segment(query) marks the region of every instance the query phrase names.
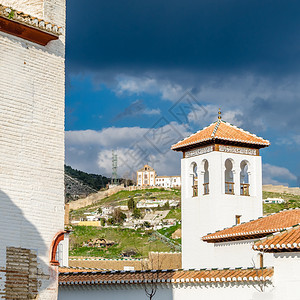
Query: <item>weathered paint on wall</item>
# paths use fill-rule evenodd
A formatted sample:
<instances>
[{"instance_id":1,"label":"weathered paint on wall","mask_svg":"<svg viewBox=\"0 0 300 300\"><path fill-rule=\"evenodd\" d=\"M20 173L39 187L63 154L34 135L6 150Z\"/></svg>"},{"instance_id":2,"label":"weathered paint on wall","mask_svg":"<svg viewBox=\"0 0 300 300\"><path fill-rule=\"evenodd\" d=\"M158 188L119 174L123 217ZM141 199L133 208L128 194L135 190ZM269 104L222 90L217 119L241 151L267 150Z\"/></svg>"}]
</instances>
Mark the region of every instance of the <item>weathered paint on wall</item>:
<instances>
[{"instance_id":1,"label":"weathered paint on wall","mask_svg":"<svg viewBox=\"0 0 300 300\"><path fill-rule=\"evenodd\" d=\"M23 275L28 276L27 297L32 297L36 285L39 299L57 299L57 267L49 266L50 248L53 236L64 228L64 107L65 73L64 59L65 39L64 34L44 47L4 33L0 31L0 144L0 279L0 297L6 297L21 288L25 293L24 286L16 286L17 281L12 286L11 273L7 272L12 268L12 262L16 263L15 268L21 270L20 266L24 266ZM65 28L65 0L27 0L3 0L1 3L49 21ZM37 270L33 277L32 269Z\"/></svg>"}]
</instances>

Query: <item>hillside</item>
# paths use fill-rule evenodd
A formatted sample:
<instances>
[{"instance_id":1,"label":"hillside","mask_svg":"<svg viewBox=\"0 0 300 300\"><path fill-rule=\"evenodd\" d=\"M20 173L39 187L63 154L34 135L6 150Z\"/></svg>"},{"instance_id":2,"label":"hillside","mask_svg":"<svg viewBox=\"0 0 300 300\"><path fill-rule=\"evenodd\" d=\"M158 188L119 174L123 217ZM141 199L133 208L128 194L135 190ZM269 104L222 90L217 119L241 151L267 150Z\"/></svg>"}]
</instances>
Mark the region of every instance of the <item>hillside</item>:
<instances>
[{"instance_id":1,"label":"hillside","mask_svg":"<svg viewBox=\"0 0 300 300\"><path fill-rule=\"evenodd\" d=\"M86 197L92 193L95 193L102 189L107 187L111 180L111 178L106 177L102 175L94 174L87 173L79 170L74 169L70 166L65 165L65 201L67 202L75 200ZM130 180L121 178L119 180L122 185L123 182L126 186L128 185L132 185L134 181Z\"/></svg>"},{"instance_id":2,"label":"hillside","mask_svg":"<svg viewBox=\"0 0 300 300\"><path fill-rule=\"evenodd\" d=\"M128 191L124 190L103 199L102 199L91 205L86 207L71 211L70 214L70 220L74 217L84 217L84 213L96 211L99 208L104 205L110 205L114 206L123 205L127 205L128 199L132 199L136 202L142 199L169 199L180 200L181 196L180 190L166 190L162 188L153 188L149 189L137 190L132 191ZM174 213L178 218L178 213Z\"/></svg>"},{"instance_id":3,"label":"hillside","mask_svg":"<svg viewBox=\"0 0 300 300\"><path fill-rule=\"evenodd\" d=\"M285 203L279 204L273 204L269 203L267 204L263 203L263 208L264 214L275 213L284 209L296 208L300 208L300 195L289 194L287 193L283 193L269 192L263 191L263 199L270 198L281 198L285 200Z\"/></svg>"},{"instance_id":4,"label":"hillside","mask_svg":"<svg viewBox=\"0 0 300 300\"><path fill-rule=\"evenodd\" d=\"M76 200L79 198L85 197L92 193L96 193L97 191L89 186L83 183L77 179L72 177L67 174L65 174L65 201L67 202L71 201Z\"/></svg>"},{"instance_id":5,"label":"hillside","mask_svg":"<svg viewBox=\"0 0 300 300\"><path fill-rule=\"evenodd\" d=\"M133 257L146 257L150 251L175 251L171 244L176 245L181 245L181 239L172 240L172 235L177 229L181 228L181 208L179 208L171 209L165 219L173 219L177 220L176 225L160 229L157 231L140 229L136 230L128 229L121 226L113 227L91 227L73 226L73 232L70 237L70 255L77 256L98 256L106 258L117 258L121 257L122 253L133 249L136 253ZM115 206L122 205L126 205L129 199L133 199L137 202L142 199L174 199L179 200L181 196L180 190L168 190L156 188L151 189L128 191L124 190L105 198L90 206L69 212L71 219L85 218L85 213L95 212L98 208L109 205ZM263 204L264 214L272 213L280 211L284 209L300 207L300 196L291 194L284 193L264 192L263 193L263 199L270 198L282 198L286 202L282 204ZM83 243L95 238L104 238L108 240L113 240L116 244L106 249L83 246ZM161 239L162 235L166 238Z\"/></svg>"},{"instance_id":6,"label":"hillside","mask_svg":"<svg viewBox=\"0 0 300 300\"><path fill-rule=\"evenodd\" d=\"M107 258L120 258L124 252L133 251L135 252L134 257L147 257L149 252L169 252L173 249L154 236L151 231L146 232L143 230L136 230L121 228L102 228L83 226L75 226L70 239L70 256L93 256ZM112 241L116 244L112 246L108 247L91 247L83 246L83 243L96 238L100 238Z\"/></svg>"},{"instance_id":7,"label":"hillside","mask_svg":"<svg viewBox=\"0 0 300 300\"><path fill-rule=\"evenodd\" d=\"M79 181L83 184L97 191L105 187L109 183L111 179L104 176L95 174L91 174L78 170L74 169L70 166L65 165L65 174Z\"/></svg>"}]
</instances>

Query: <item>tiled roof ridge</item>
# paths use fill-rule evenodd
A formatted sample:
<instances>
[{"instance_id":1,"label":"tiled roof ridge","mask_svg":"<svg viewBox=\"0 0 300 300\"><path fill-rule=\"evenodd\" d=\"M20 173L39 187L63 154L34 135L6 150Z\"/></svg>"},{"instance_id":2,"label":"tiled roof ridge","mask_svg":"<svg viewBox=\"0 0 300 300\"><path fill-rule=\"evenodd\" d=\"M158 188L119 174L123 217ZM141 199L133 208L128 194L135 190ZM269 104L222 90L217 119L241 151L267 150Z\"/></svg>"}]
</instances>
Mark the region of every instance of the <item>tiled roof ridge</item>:
<instances>
[{"instance_id":1,"label":"tiled roof ridge","mask_svg":"<svg viewBox=\"0 0 300 300\"><path fill-rule=\"evenodd\" d=\"M271 213L263 216L256 219L249 220L248 222L242 222L241 224L237 224L230 227L226 227L222 229L218 230L213 233L207 233L204 237L203 235L202 240L207 240L211 239L224 238L228 237L241 236L241 234L240 233L236 233L221 235L214 235L213 237L209 237L209 235L216 234L216 233L224 231L224 230L233 228L238 227L245 224L257 221L257 220L266 218L271 216L274 215L282 213L286 211L297 210L299 210L299 208L291 208L289 209L285 209L280 211L276 213ZM274 230L275 230L280 233L282 231L288 229L286 228L271 228L273 229L261 230L246 232L249 234L247 235L269 232L272 234ZM245 233L242 235L245 235L246 231Z\"/></svg>"},{"instance_id":2,"label":"tiled roof ridge","mask_svg":"<svg viewBox=\"0 0 300 300\"><path fill-rule=\"evenodd\" d=\"M252 267L244 268L246 267L239 267L235 268L224 268L220 269L216 268L204 269L192 269L184 270L180 269L162 270L133 271L87 272L59 273L59 285L88 284L139 284L155 282L166 283L188 283L219 282L244 281L269 281L273 275L274 269L272 268L263 268L265 271L263 276L258 276L258 272L263 269L256 269ZM156 277L151 277L151 273L157 273ZM141 274L145 274L142 278Z\"/></svg>"},{"instance_id":3,"label":"tiled roof ridge","mask_svg":"<svg viewBox=\"0 0 300 300\"><path fill-rule=\"evenodd\" d=\"M188 136L177 142L171 146L171 149L173 149L173 146L177 145L179 143L184 141L188 139L192 136L195 135L200 132L207 129L208 128L214 124L218 122L219 121L215 121L213 122L207 126L203 127L203 128L193 133ZM202 141L206 140L210 140L208 139L205 139Z\"/></svg>"},{"instance_id":4,"label":"tiled roof ridge","mask_svg":"<svg viewBox=\"0 0 300 300\"><path fill-rule=\"evenodd\" d=\"M255 250L259 251L264 249L266 250L270 250L269 248L276 250L291 249L296 248L300 250L300 243L293 243L290 241L287 243L277 243L276 245L268 243L269 240L269 242L278 237L281 236L291 233L296 230L300 230L300 223L299 223L278 232L273 233L263 238L257 240L252 247Z\"/></svg>"},{"instance_id":5,"label":"tiled roof ridge","mask_svg":"<svg viewBox=\"0 0 300 300\"><path fill-rule=\"evenodd\" d=\"M270 146L270 141L263 138L247 131L228 122L220 119L216 121L181 140L171 146L173 150L192 145L205 142L210 140L214 141L215 140L219 140L237 142L242 143L259 145L266 146ZM226 132L226 137L219 136L218 133L221 129L220 124L222 124L240 132L241 133L249 136L255 139L250 141L245 138L238 139L233 137L230 133ZM212 126L214 126L213 132L209 136L200 138L197 140L191 141L187 143L188 140L195 136L199 133L206 130Z\"/></svg>"},{"instance_id":6,"label":"tiled roof ridge","mask_svg":"<svg viewBox=\"0 0 300 300\"><path fill-rule=\"evenodd\" d=\"M270 145L270 141L263 138L246 130L243 129L226 121L222 120L219 120L222 122L227 125L232 127L246 134L252 135L251 136L259 139L262 140L263 143L266 142ZM216 137L219 139L224 139L222 138ZM253 143L257 143L258 145L258 142L251 142ZM235 140L237 139L233 139L231 140Z\"/></svg>"},{"instance_id":7,"label":"tiled roof ridge","mask_svg":"<svg viewBox=\"0 0 300 300\"><path fill-rule=\"evenodd\" d=\"M64 273L77 272L74 270L78 270L82 271L86 270L101 271L105 271L109 270L110 272L110 269L105 269L86 267L74 267L68 266L70 267L65 266L61 266L60 265L59 270L64 270L59 272ZM65 270L69 270L70 271L65 271Z\"/></svg>"},{"instance_id":8,"label":"tiled roof ridge","mask_svg":"<svg viewBox=\"0 0 300 300\"><path fill-rule=\"evenodd\" d=\"M55 24L51 23L39 18L30 15L7 6L5 6L0 3L0 17L3 17L10 20L16 21L16 22L24 24L28 26L36 28L43 31L46 31L57 36L62 34L63 33L63 29Z\"/></svg>"},{"instance_id":9,"label":"tiled roof ridge","mask_svg":"<svg viewBox=\"0 0 300 300\"><path fill-rule=\"evenodd\" d=\"M113 274L118 273L141 273L150 272L154 273L159 272L168 272L189 271L214 271L219 270L217 271L230 270L251 270L256 268L250 267L235 267L209 268L191 268L171 269L156 269L136 270L104 270L95 268L77 267L65 267L61 266L63 267L59 267L59 270L64 269L69 269L73 270L73 272L69 272L59 271L60 274L70 273L80 273L75 270L81 271L79 272L84 274L84 270L95 270L95 272L100 273L106 274L109 273ZM268 267L264 267L265 270Z\"/></svg>"},{"instance_id":10,"label":"tiled roof ridge","mask_svg":"<svg viewBox=\"0 0 300 300\"><path fill-rule=\"evenodd\" d=\"M221 119L219 119L216 124L214 129L211 135L211 136L213 139L218 129L221 122Z\"/></svg>"}]
</instances>

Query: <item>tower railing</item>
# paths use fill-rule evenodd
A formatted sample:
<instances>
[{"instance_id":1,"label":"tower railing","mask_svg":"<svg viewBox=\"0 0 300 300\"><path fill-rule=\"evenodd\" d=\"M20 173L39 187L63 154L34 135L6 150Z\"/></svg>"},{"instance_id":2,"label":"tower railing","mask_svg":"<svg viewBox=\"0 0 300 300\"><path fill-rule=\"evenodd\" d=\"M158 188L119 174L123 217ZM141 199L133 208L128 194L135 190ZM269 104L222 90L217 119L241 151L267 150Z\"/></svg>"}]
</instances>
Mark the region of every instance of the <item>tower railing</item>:
<instances>
[{"instance_id":1,"label":"tower railing","mask_svg":"<svg viewBox=\"0 0 300 300\"><path fill-rule=\"evenodd\" d=\"M234 195L234 182L225 182L225 194L229 194Z\"/></svg>"},{"instance_id":2,"label":"tower railing","mask_svg":"<svg viewBox=\"0 0 300 300\"><path fill-rule=\"evenodd\" d=\"M194 185L192 186L193 188L193 197L197 197L198 195L198 185Z\"/></svg>"},{"instance_id":3,"label":"tower railing","mask_svg":"<svg viewBox=\"0 0 300 300\"><path fill-rule=\"evenodd\" d=\"M205 183L203 184L204 188L204 195L210 194L209 193L209 183Z\"/></svg>"},{"instance_id":4,"label":"tower railing","mask_svg":"<svg viewBox=\"0 0 300 300\"><path fill-rule=\"evenodd\" d=\"M249 195L249 190L250 184L245 183L241 183L240 186L240 194L245 196L249 196L250 194Z\"/></svg>"}]
</instances>

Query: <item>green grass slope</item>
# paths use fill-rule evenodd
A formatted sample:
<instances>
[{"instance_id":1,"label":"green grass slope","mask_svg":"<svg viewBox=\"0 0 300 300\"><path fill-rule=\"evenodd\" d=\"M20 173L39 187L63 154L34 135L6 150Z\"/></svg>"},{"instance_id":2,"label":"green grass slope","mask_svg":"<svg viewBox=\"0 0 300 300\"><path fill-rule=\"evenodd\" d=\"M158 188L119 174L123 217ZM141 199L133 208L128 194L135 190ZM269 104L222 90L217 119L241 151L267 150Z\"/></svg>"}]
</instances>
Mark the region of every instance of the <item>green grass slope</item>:
<instances>
[{"instance_id":1,"label":"green grass slope","mask_svg":"<svg viewBox=\"0 0 300 300\"><path fill-rule=\"evenodd\" d=\"M263 193L263 199L270 198L281 198L285 200L285 203L279 204L263 204L263 208L264 214L275 213L280 211L284 209L296 208L300 208L300 195L296 195L284 193L264 192Z\"/></svg>"},{"instance_id":2,"label":"green grass slope","mask_svg":"<svg viewBox=\"0 0 300 300\"><path fill-rule=\"evenodd\" d=\"M141 230L137 230L118 228L100 228L87 226L74 226L72 234L70 236L70 256L87 256L109 258L120 258L123 251L133 250L138 254L134 257L147 257L149 252L153 251L170 252L171 248L153 236L151 231L147 232ZM89 240L96 238L104 238L107 240L112 240L117 244L107 248L86 247L82 247L83 242L87 242Z\"/></svg>"}]
</instances>

